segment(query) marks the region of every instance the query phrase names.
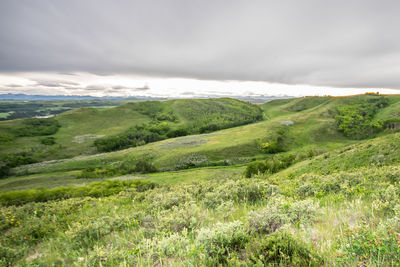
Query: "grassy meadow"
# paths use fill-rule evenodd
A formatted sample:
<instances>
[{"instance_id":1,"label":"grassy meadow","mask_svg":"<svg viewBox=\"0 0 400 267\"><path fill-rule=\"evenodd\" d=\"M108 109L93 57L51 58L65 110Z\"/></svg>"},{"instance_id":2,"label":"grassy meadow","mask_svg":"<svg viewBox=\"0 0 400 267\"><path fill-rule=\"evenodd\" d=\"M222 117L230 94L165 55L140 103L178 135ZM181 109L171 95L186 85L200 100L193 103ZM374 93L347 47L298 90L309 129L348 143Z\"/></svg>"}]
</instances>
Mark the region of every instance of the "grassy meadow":
<instances>
[{"instance_id":1,"label":"grassy meadow","mask_svg":"<svg viewBox=\"0 0 400 267\"><path fill-rule=\"evenodd\" d=\"M0 151L9 162L12 153L16 162L0 180L0 266L381 266L398 266L400 260L400 133L396 125L400 120L400 96L365 95L344 97L310 97L274 100L257 106L232 99L153 101L144 104L130 103L107 109L80 108L57 115L54 121L29 122L18 120L0 122L1 136ZM113 151L100 151L95 144L96 140L106 147ZM35 136L28 135L33 132L29 125L36 125Z\"/></svg>"}]
</instances>

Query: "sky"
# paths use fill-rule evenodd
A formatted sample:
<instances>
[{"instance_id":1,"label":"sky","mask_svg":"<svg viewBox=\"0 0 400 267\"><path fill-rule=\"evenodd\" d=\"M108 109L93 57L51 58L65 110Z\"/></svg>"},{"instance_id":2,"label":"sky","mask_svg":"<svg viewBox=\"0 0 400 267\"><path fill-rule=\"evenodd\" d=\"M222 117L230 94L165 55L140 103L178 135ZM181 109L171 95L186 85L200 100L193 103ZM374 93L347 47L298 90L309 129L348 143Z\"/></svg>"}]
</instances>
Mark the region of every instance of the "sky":
<instances>
[{"instance_id":1,"label":"sky","mask_svg":"<svg viewBox=\"0 0 400 267\"><path fill-rule=\"evenodd\" d=\"M185 97L231 95L253 96L290 95L294 96L311 95L343 95L369 92L398 93L400 89L400 37L398 30L400 23L400 1L396 0L304 0L300 1L278 0L192 0L113 0L0 0L0 93L52 94L109 96L154 96Z\"/></svg>"}]
</instances>

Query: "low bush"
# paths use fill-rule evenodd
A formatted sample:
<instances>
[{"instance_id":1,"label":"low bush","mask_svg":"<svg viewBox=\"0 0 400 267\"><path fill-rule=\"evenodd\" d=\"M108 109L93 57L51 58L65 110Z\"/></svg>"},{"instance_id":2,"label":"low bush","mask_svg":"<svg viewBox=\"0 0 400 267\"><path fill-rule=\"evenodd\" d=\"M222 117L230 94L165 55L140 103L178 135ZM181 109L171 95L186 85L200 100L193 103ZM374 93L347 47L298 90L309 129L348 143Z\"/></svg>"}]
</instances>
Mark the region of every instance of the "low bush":
<instances>
[{"instance_id":1,"label":"low bush","mask_svg":"<svg viewBox=\"0 0 400 267\"><path fill-rule=\"evenodd\" d=\"M273 205L275 206L268 206L267 208L257 211L253 211L249 213L249 227L250 231L260 233L268 234L274 232L286 224L290 222L289 216L285 213L281 207Z\"/></svg>"},{"instance_id":2,"label":"low bush","mask_svg":"<svg viewBox=\"0 0 400 267\"><path fill-rule=\"evenodd\" d=\"M257 252L251 256L253 263L270 266L320 266L323 264L323 260L318 255L310 246L301 240L296 238L288 232L282 232L278 231L266 237L261 243Z\"/></svg>"},{"instance_id":3,"label":"low bush","mask_svg":"<svg viewBox=\"0 0 400 267\"><path fill-rule=\"evenodd\" d=\"M138 160L136 164L134 170L134 172L143 173L151 173L159 171L157 169L152 163L145 160Z\"/></svg>"},{"instance_id":4,"label":"low bush","mask_svg":"<svg viewBox=\"0 0 400 267\"><path fill-rule=\"evenodd\" d=\"M339 242L343 254L338 259L339 262L346 263L351 263L356 265L373 266L396 266L400 261L399 231L394 229L390 224L389 227L384 226L380 229L373 229L367 225L362 225L353 229L347 229L344 235Z\"/></svg>"},{"instance_id":5,"label":"low bush","mask_svg":"<svg viewBox=\"0 0 400 267\"><path fill-rule=\"evenodd\" d=\"M297 201L293 203L292 202L290 206L289 205L288 214L292 222L312 223L316 220L318 207L312 200L300 200L302 201Z\"/></svg>"},{"instance_id":6,"label":"low bush","mask_svg":"<svg viewBox=\"0 0 400 267\"><path fill-rule=\"evenodd\" d=\"M187 231L191 231L199 226L205 219L202 209L200 209L195 203L187 202L179 206L173 206L171 210L162 211L159 216L158 221L159 219L159 228L163 231L171 232L175 233L183 231L185 228Z\"/></svg>"},{"instance_id":7,"label":"low bush","mask_svg":"<svg viewBox=\"0 0 400 267\"><path fill-rule=\"evenodd\" d=\"M221 185L214 188L210 189L210 191L205 193L202 201L205 206L209 208L215 208L220 205L224 202L228 201L232 201L235 203L254 203L263 199L270 195L270 186L267 182L263 181L257 180L251 182L243 180L238 180L236 181L228 181Z\"/></svg>"},{"instance_id":8,"label":"low bush","mask_svg":"<svg viewBox=\"0 0 400 267\"><path fill-rule=\"evenodd\" d=\"M229 254L238 250L244 248L249 240L249 237L245 230L244 224L238 221L236 221L229 223L219 223L215 224L212 228L203 228L197 231L197 237L195 241L195 247L208 258L208 264L214 265L220 263L226 263Z\"/></svg>"},{"instance_id":9,"label":"low bush","mask_svg":"<svg viewBox=\"0 0 400 267\"><path fill-rule=\"evenodd\" d=\"M45 145L52 145L56 144L55 138L53 137L47 137L40 139L40 142Z\"/></svg>"},{"instance_id":10,"label":"low bush","mask_svg":"<svg viewBox=\"0 0 400 267\"><path fill-rule=\"evenodd\" d=\"M20 153L8 154L3 154L0 158L0 178L2 178L6 177L10 174L11 168L27 164L29 164L37 162L37 160L33 157L33 153L31 152L18 152Z\"/></svg>"}]
</instances>

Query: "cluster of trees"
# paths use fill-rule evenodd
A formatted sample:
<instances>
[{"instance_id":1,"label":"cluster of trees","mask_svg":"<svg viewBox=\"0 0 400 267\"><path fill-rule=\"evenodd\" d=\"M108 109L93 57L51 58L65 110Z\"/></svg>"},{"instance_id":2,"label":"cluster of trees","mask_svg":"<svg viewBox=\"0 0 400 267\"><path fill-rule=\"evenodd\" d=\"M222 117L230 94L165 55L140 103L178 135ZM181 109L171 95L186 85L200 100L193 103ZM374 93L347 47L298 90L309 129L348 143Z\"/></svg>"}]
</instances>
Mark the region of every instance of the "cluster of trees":
<instances>
[{"instance_id":1,"label":"cluster of trees","mask_svg":"<svg viewBox=\"0 0 400 267\"><path fill-rule=\"evenodd\" d=\"M248 164L244 173L244 176L248 178L252 177L254 175L258 174L271 173L269 174L275 173L290 166L295 163L306 159L311 158L321 153L318 150L310 149L299 153L294 153L276 154L262 161L255 161Z\"/></svg>"},{"instance_id":2,"label":"cluster of trees","mask_svg":"<svg viewBox=\"0 0 400 267\"><path fill-rule=\"evenodd\" d=\"M260 146L262 151L269 154L273 154L283 152L287 150L288 142L288 133L289 129L287 126L283 126L279 128L269 137L269 141L261 143Z\"/></svg>"},{"instance_id":3,"label":"cluster of trees","mask_svg":"<svg viewBox=\"0 0 400 267\"><path fill-rule=\"evenodd\" d=\"M28 137L35 136L42 136L55 134L61 126L57 120L53 118L40 119L38 118L28 118L30 119L25 119L20 127L16 128L14 131L15 136L21 137L30 136Z\"/></svg>"},{"instance_id":4,"label":"cluster of trees","mask_svg":"<svg viewBox=\"0 0 400 267\"><path fill-rule=\"evenodd\" d=\"M0 157L0 178L2 178L7 177L10 173L11 168L13 168L22 165L38 162L33 158L32 153L26 152L19 152L21 153L9 154L5 154Z\"/></svg>"},{"instance_id":5,"label":"cluster of trees","mask_svg":"<svg viewBox=\"0 0 400 267\"><path fill-rule=\"evenodd\" d=\"M348 105L343 105L337 108L337 114L335 118L337 124L338 130L342 132L346 136L355 139L362 139L366 138L371 137L376 133L382 130L384 125L384 121L375 120L373 119L375 114L382 108L386 107L388 104L388 99L382 96L376 96L369 98L360 100L356 103L346 104Z\"/></svg>"},{"instance_id":6,"label":"cluster of trees","mask_svg":"<svg viewBox=\"0 0 400 267\"><path fill-rule=\"evenodd\" d=\"M167 138L185 135L188 133L185 129L171 129L168 123L164 122L159 122L154 124L150 123L147 124L137 125L120 134L106 137L95 140L94 144L98 151L107 152L118 150L130 147L134 147L142 145L153 142L159 141Z\"/></svg>"}]
</instances>

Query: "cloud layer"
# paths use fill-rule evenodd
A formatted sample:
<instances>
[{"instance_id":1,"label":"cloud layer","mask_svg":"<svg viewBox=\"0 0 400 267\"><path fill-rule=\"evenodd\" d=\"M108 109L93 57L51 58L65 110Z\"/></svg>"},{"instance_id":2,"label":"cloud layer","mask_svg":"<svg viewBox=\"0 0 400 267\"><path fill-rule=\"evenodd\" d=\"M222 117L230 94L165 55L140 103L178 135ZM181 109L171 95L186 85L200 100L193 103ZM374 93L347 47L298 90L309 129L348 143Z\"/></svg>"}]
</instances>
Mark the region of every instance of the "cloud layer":
<instances>
[{"instance_id":1,"label":"cloud layer","mask_svg":"<svg viewBox=\"0 0 400 267\"><path fill-rule=\"evenodd\" d=\"M63 1L1 0L0 5L0 72L46 71L67 72L87 72L99 74L131 74L152 75L160 77L183 77L213 80L243 80L342 87L368 87L400 89L400 37L398 33L400 0L342 0L332 1L310 0L299 1L235 0L213 0L191 1L184 0L144 1L122 0L73 0ZM60 81L46 84L57 86ZM73 85L60 82L67 87Z\"/></svg>"}]
</instances>

